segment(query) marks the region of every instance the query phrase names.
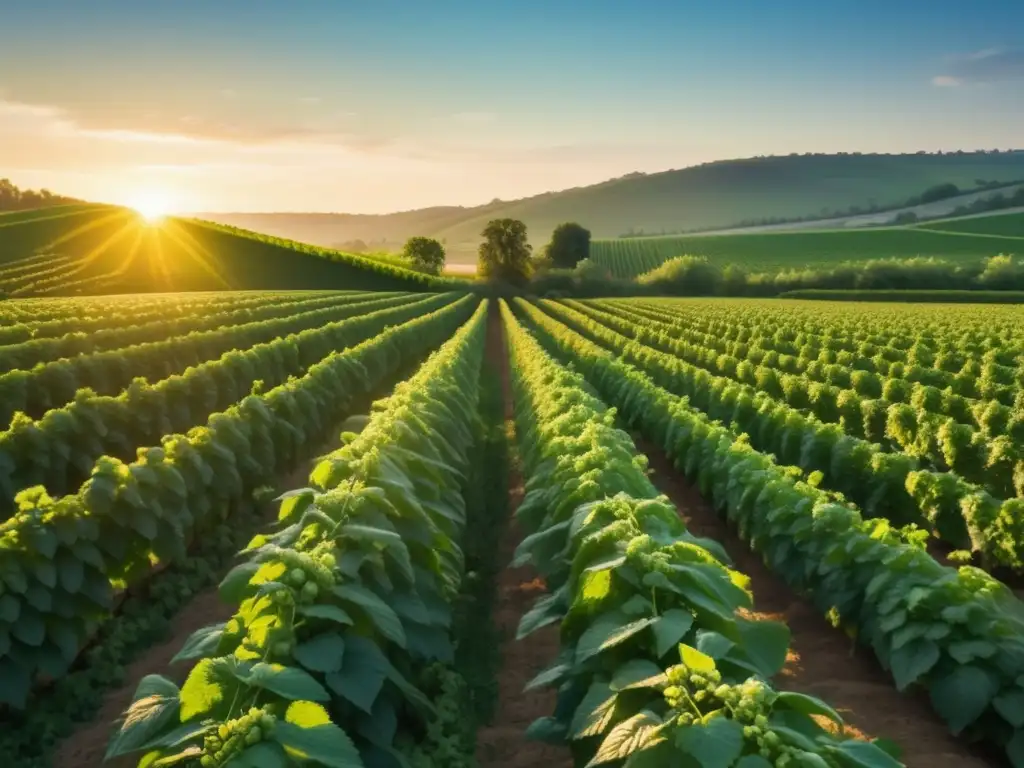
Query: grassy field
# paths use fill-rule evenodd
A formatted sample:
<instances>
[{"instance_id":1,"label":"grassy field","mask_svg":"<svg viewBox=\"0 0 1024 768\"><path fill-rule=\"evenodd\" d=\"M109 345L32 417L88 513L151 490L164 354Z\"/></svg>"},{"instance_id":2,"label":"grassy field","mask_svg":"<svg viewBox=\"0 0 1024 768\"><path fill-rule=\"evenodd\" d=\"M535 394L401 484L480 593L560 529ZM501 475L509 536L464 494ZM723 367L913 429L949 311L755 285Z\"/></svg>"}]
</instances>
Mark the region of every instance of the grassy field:
<instances>
[{"instance_id":1,"label":"grassy field","mask_svg":"<svg viewBox=\"0 0 1024 768\"><path fill-rule=\"evenodd\" d=\"M592 243L591 258L619 277L633 277L656 267L669 258L682 255L706 256L721 264L737 264L751 271L769 271L826 266L845 261L862 261L886 258L939 257L956 261L975 261L1002 253L1013 254L1024 253L1024 242L1008 235L1024 226L1024 216L1016 214L990 216L911 227L892 227L857 230L784 231L746 234L676 236L596 240Z\"/></svg>"},{"instance_id":2,"label":"grassy field","mask_svg":"<svg viewBox=\"0 0 1024 768\"><path fill-rule=\"evenodd\" d=\"M204 218L292 239L335 247L347 241L362 240L373 248L396 249L410 236L421 235L445 240L452 262L473 263L480 232L490 218L512 217L526 222L534 246L546 243L554 227L565 221L577 221L592 231L594 238L613 238L630 231L651 234L732 227L747 219L825 215L856 207L893 207L937 184L951 182L964 191L975 189L977 180L1010 182L1024 179L1024 152L996 154L978 153L931 155L822 155L770 157L723 161L651 174L637 173L601 183L510 201L498 200L476 207L445 206L383 215L326 214L203 214Z\"/></svg>"},{"instance_id":3,"label":"grassy field","mask_svg":"<svg viewBox=\"0 0 1024 768\"><path fill-rule=\"evenodd\" d=\"M952 219L920 225L919 228L944 232L958 233L1020 239L1024 239L1024 213L1017 212L1009 214L984 216L956 219ZM1019 245L1011 247L1019 249Z\"/></svg>"},{"instance_id":4,"label":"grassy field","mask_svg":"<svg viewBox=\"0 0 1024 768\"><path fill-rule=\"evenodd\" d=\"M199 221L173 218L149 223L130 210L103 206L69 206L0 216L0 291L13 296L245 289L323 289L418 290L446 285L386 261L356 256Z\"/></svg>"}]
</instances>

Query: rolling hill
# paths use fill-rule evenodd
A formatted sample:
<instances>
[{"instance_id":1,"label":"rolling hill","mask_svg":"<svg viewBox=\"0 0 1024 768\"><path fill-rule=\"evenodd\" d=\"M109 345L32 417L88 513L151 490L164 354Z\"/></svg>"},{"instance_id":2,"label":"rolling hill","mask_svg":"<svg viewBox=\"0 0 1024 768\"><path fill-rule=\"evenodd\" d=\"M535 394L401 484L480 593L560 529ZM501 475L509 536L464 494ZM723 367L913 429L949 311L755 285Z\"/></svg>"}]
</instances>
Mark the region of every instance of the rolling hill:
<instances>
[{"instance_id":1,"label":"rolling hill","mask_svg":"<svg viewBox=\"0 0 1024 768\"><path fill-rule=\"evenodd\" d=\"M845 229L750 231L740 231L724 234L691 235L594 240L591 246L591 258L619 277L633 277L657 267L667 259L682 255L704 256L721 264L736 264L750 271L777 271L828 266L847 261L863 261L887 258L935 257L956 261L977 261L999 254L1024 255L1024 213L1001 212L986 215L942 220L912 226Z\"/></svg>"},{"instance_id":2,"label":"rolling hill","mask_svg":"<svg viewBox=\"0 0 1024 768\"><path fill-rule=\"evenodd\" d=\"M292 289L425 290L450 288L454 284L379 261L245 231L210 222L173 218L150 223L129 209L99 205L78 205L0 214L0 294L24 296L248 289Z\"/></svg>"},{"instance_id":3,"label":"rolling hill","mask_svg":"<svg viewBox=\"0 0 1024 768\"><path fill-rule=\"evenodd\" d=\"M446 240L451 262L473 262L480 233L487 221L501 216L525 220L535 245L545 243L556 224L574 219L590 229L595 238L613 238L629 232L655 234L730 227L751 219L825 216L852 209L894 208L936 184L953 183L965 191L977 188L979 182L1010 182L1024 179L1024 151L994 153L794 155L723 161L653 174L638 173L590 186L549 193L514 201L497 201L479 207L436 207L384 215L316 214L202 213L201 218L330 247L360 239L375 248L395 248L415 234Z\"/></svg>"}]
</instances>

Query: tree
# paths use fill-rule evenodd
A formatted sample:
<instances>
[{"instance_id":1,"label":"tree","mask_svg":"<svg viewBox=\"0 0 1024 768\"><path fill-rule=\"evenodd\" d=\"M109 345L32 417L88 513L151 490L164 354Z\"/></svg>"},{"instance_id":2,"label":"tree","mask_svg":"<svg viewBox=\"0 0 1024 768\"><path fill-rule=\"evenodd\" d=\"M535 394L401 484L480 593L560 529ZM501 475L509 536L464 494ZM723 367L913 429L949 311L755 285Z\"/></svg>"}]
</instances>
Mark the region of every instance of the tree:
<instances>
[{"instance_id":1,"label":"tree","mask_svg":"<svg viewBox=\"0 0 1024 768\"><path fill-rule=\"evenodd\" d=\"M580 261L589 258L591 232L575 222L562 223L553 231L551 240L546 249L546 255L555 268L573 269Z\"/></svg>"},{"instance_id":2,"label":"tree","mask_svg":"<svg viewBox=\"0 0 1024 768\"><path fill-rule=\"evenodd\" d=\"M528 243L526 226L522 221L507 218L491 220L483 231L484 242L479 245L478 266L478 274L489 279L520 283L524 282L530 276L532 246Z\"/></svg>"},{"instance_id":3,"label":"tree","mask_svg":"<svg viewBox=\"0 0 1024 768\"><path fill-rule=\"evenodd\" d=\"M411 262L414 268L435 275L441 274L445 263L445 249L439 241L426 237L416 236L408 239L404 247L403 254L405 258Z\"/></svg>"}]
</instances>

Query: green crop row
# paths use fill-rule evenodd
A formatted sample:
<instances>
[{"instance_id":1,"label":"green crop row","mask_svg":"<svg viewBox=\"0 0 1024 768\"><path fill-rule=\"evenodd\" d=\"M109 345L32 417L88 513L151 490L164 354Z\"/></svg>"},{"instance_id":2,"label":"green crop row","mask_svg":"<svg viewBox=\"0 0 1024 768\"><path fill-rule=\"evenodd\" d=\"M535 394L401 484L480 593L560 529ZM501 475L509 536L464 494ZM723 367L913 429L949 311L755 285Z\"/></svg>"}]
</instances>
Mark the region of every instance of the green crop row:
<instances>
[{"instance_id":1,"label":"green crop row","mask_svg":"<svg viewBox=\"0 0 1024 768\"><path fill-rule=\"evenodd\" d=\"M18 511L0 528L0 684L0 701L22 709L39 674L59 679L112 609L115 589L146 579L154 563L177 561L184 556L190 539L227 517L273 474L289 467L309 443L323 440L354 399L373 391L449 337L472 313L476 301L467 297L387 330L360 344L324 358L301 376L262 394L252 394L225 411L211 415L206 426L193 428L185 435L164 435L160 447L139 448L137 460L128 465L107 457L96 463L92 476L77 494L53 500L40 488L27 489L17 496Z\"/></svg>"},{"instance_id":2,"label":"green crop row","mask_svg":"<svg viewBox=\"0 0 1024 768\"><path fill-rule=\"evenodd\" d=\"M974 567L954 569L941 566L924 551L921 534L892 528L886 520L863 520L857 510L837 501L770 457L753 449L746 438L713 421L687 400L657 386L646 374L525 302L517 300L516 307L547 348L580 369L594 389L620 410L622 418L660 446L772 568L796 591L807 594L818 608L855 633L858 641L870 648L901 690L917 685L927 691L935 710L954 732L1005 750L1013 766L1024 766L1024 621L1020 604L1007 587Z\"/></svg>"},{"instance_id":3,"label":"green crop row","mask_svg":"<svg viewBox=\"0 0 1024 768\"><path fill-rule=\"evenodd\" d=\"M582 377L556 364L505 308L504 319L510 342L517 434L528 493L516 515L529 533L517 551L517 564L531 562L542 572L550 593L522 618L520 637L550 623L560 622L561 653L528 687L551 686L559 691L555 714L534 723L528 734L552 742L569 744L576 766L611 764L641 768L670 765L732 766L751 768L774 766L896 766L901 764L875 744L843 738L840 716L824 702L804 695L775 690L766 682L784 666L790 631L777 621L742 619L737 612L752 607L745 577L724 565L725 554L718 544L689 535L677 510L655 491L628 435L614 426L615 414L592 395ZM811 715L820 715L841 727L838 735L817 723Z\"/></svg>"},{"instance_id":4,"label":"green crop row","mask_svg":"<svg viewBox=\"0 0 1024 768\"><path fill-rule=\"evenodd\" d=\"M462 535L466 524L462 486L470 466L474 434L469 420L477 405L487 308L484 302L465 326L375 410L360 434L325 459L310 473L311 487L285 494L280 513L281 530L256 537L243 554L246 561L230 572L221 585L221 596L239 607L230 621L198 630L175 659L199 659L181 688L157 674L144 677L107 756L144 752L140 765L189 759L206 768L223 765L280 768L299 762L340 768L420 764L418 753L428 749L432 765L464 766L454 735L460 715L450 695L434 702L414 683L425 666L453 661L452 607L463 573ZM426 732L425 745L415 743L417 734Z\"/></svg>"}]
</instances>

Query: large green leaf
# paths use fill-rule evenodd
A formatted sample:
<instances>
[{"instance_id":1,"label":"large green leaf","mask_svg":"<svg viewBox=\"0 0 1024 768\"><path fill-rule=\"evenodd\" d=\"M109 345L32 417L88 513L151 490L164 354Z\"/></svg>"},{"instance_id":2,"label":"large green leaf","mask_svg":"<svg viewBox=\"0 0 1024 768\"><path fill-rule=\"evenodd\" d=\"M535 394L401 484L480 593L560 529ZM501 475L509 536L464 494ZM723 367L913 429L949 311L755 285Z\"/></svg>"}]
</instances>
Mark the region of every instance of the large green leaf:
<instances>
[{"instance_id":1,"label":"large green leaf","mask_svg":"<svg viewBox=\"0 0 1024 768\"><path fill-rule=\"evenodd\" d=\"M365 611L382 634L403 648L406 648L406 637L401 621L395 611L376 594L362 585L354 583L349 583L335 586L333 591L341 599L359 606Z\"/></svg>"},{"instance_id":2,"label":"large green leaf","mask_svg":"<svg viewBox=\"0 0 1024 768\"><path fill-rule=\"evenodd\" d=\"M804 694L793 692L780 692L777 697L774 706L776 708L787 708L808 715L818 715L826 717L838 724L842 724L842 718L834 709L819 699Z\"/></svg>"},{"instance_id":3,"label":"large green leaf","mask_svg":"<svg viewBox=\"0 0 1024 768\"><path fill-rule=\"evenodd\" d=\"M683 727L676 731L675 743L679 749L693 758L704 768L729 768L741 754L743 747L743 727L739 722L722 717L717 717L705 724Z\"/></svg>"},{"instance_id":4,"label":"large green leaf","mask_svg":"<svg viewBox=\"0 0 1024 768\"><path fill-rule=\"evenodd\" d=\"M570 729L571 738L580 739L602 734L609 728L614 712L617 697L617 693L611 689L607 683L596 682L591 685L583 699L575 711Z\"/></svg>"},{"instance_id":5,"label":"large green leaf","mask_svg":"<svg viewBox=\"0 0 1024 768\"><path fill-rule=\"evenodd\" d=\"M308 727L304 727L288 722L278 722L272 733L272 738L284 747L289 756L332 768L364 768L358 752L349 738L341 728L330 722Z\"/></svg>"},{"instance_id":6,"label":"large green leaf","mask_svg":"<svg viewBox=\"0 0 1024 768\"><path fill-rule=\"evenodd\" d=\"M631 755L650 747L662 740L660 733L662 722L661 718L648 710L644 710L615 726L603 740L597 752L587 765L588 767L618 760L625 760Z\"/></svg>"},{"instance_id":7,"label":"large green leaf","mask_svg":"<svg viewBox=\"0 0 1024 768\"><path fill-rule=\"evenodd\" d=\"M1024 691L1017 689L1002 694L994 698L992 704L995 709L1009 724L1015 728L1021 728L1024 724Z\"/></svg>"},{"instance_id":8,"label":"large green leaf","mask_svg":"<svg viewBox=\"0 0 1024 768\"><path fill-rule=\"evenodd\" d=\"M612 613L600 616L593 624L584 631L577 644L576 655L577 662L581 662L627 640L654 623L655 619L647 618L625 622L620 614Z\"/></svg>"},{"instance_id":9,"label":"large green leaf","mask_svg":"<svg viewBox=\"0 0 1024 768\"><path fill-rule=\"evenodd\" d=\"M784 666L789 645L790 633L789 627L780 622L763 620L750 622L744 621L737 622L737 629L742 639L742 646L746 656L754 665L761 676L766 679L774 677Z\"/></svg>"},{"instance_id":10,"label":"large green leaf","mask_svg":"<svg viewBox=\"0 0 1024 768\"><path fill-rule=\"evenodd\" d=\"M344 626L351 626L354 622L350 615L340 607L328 604L315 604L311 605L298 607L298 613L306 617L329 620Z\"/></svg>"},{"instance_id":11,"label":"large green leaf","mask_svg":"<svg viewBox=\"0 0 1024 768\"><path fill-rule=\"evenodd\" d=\"M239 680L250 686L262 688L292 701L330 701L330 695L317 680L308 673L296 667L261 662L254 665L248 670L240 670L235 674Z\"/></svg>"},{"instance_id":12,"label":"large green leaf","mask_svg":"<svg viewBox=\"0 0 1024 768\"><path fill-rule=\"evenodd\" d=\"M898 690L903 691L910 685L918 681L920 677L930 671L940 659L940 650L934 641L919 638L900 647L893 652L890 658L890 666Z\"/></svg>"},{"instance_id":13,"label":"large green leaf","mask_svg":"<svg viewBox=\"0 0 1024 768\"><path fill-rule=\"evenodd\" d=\"M236 677L237 663L233 658L202 658L191 671L180 691L181 721L187 722L197 717L216 713L230 702L230 696L238 689L238 682Z\"/></svg>"},{"instance_id":14,"label":"large green leaf","mask_svg":"<svg viewBox=\"0 0 1024 768\"><path fill-rule=\"evenodd\" d=\"M665 683L666 677L662 669L656 664L646 659L631 659L616 669L610 686L612 690L618 691L636 688L643 688L656 687Z\"/></svg>"},{"instance_id":15,"label":"large green leaf","mask_svg":"<svg viewBox=\"0 0 1024 768\"><path fill-rule=\"evenodd\" d=\"M230 604L239 604L245 596L250 580L260 568L260 564L252 562L247 562L234 567L224 578L219 586L219 595L222 600Z\"/></svg>"},{"instance_id":16,"label":"large green leaf","mask_svg":"<svg viewBox=\"0 0 1024 768\"><path fill-rule=\"evenodd\" d=\"M227 765L231 768L289 768L291 762L283 746L276 742L264 741L246 748L231 760Z\"/></svg>"},{"instance_id":17,"label":"large green leaf","mask_svg":"<svg viewBox=\"0 0 1024 768\"><path fill-rule=\"evenodd\" d=\"M109 743L105 759L123 755L143 749L164 730L179 722L179 689L175 684L159 675L147 675L140 682L136 690L133 702L126 712L120 727Z\"/></svg>"},{"instance_id":18,"label":"large green leaf","mask_svg":"<svg viewBox=\"0 0 1024 768\"><path fill-rule=\"evenodd\" d=\"M561 620L564 615L564 610L556 593L540 598L531 609L522 616L517 631L516 639L520 640L538 629Z\"/></svg>"},{"instance_id":19,"label":"large green leaf","mask_svg":"<svg viewBox=\"0 0 1024 768\"><path fill-rule=\"evenodd\" d=\"M682 663L693 673L704 674L715 670L716 666L713 658L690 646L680 644L679 649Z\"/></svg>"},{"instance_id":20,"label":"large green leaf","mask_svg":"<svg viewBox=\"0 0 1024 768\"><path fill-rule=\"evenodd\" d=\"M669 609L660 616L652 626L655 635L656 649L659 660L671 649L677 645L691 628L694 622L694 616L687 611L679 609Z\"/></svg>"},{"instance_id":21,"label":"large green leaf","mask_svg":"<svg viewBox=\"0 0 1024 768\"><path fill-rule=\"evenodd\" d=\"M342 667L345 644L344 640L338 632L330 632L315 636L309 640L296 646L293 653L296 659L307 669L318 672L327 673L339 671Z\"/></svg>"},{"instance_id":22,"label":"large green leaf","mask_svg":"<svg viewBox=\"0 0 1024 768\"><path fill-rule=\"evenodd\" d=\"M567 730L565 725L553 717L547 716L536 720L527 728L525 735L528 740L538 741L558 746L563 746L567 738Z\"/></svg>"},{"instance_id":23,"label":"large green leaf","mask_svg":"<svg viewBox=\"0 0 1024 768\"><path fill-rule=\"evenodd\" d=\"M30 677L28 669L23 665L18 664L9 658L0 658L0 703L6 703L18 709L24 709L30 687Z\"/></svg>"},{"instance_id":24,"label":"large green leaf","mask_svg":"<svg viewBox=\"0 0 1024 768\"><path fill-rule=\"evenodd\" d=\"M900 768L903 764L875 745L867 742L850 739L828 747L829 751L843 756L844 764L853 768Z\"/></svg>"},{"instance_id":25,"label":"large green leaf","mask_svg":"<svg viewBox=\"0 0 1024 768\"><path fill-rule=\"evenodd\" d=\"M985 671L973 665L965 665L955 669L947 676L938 680L931 686L930 693L933 706L947 723L952 733L957 735L978 718L985 711L998 689L998 683Z\"/></svg>"},{"instance_id":26,"label":"large green leaf","mask_svg":"<svg viewBox=\"0 0 1024 768\"><path fill-rule=\"evenodd\" d=\"M369 639L351 634L345 638L346 646L341 670L327 675L326 681L331 690L348 700L365 712L369 714L388 674L391 665L377 646Z\"/></svg>"},{"instance_id":27,"label":"large green leaf","mask_svg":"<svg viewBox=\"0 0 1024 768\"><path fill-rule=\"evenodd\" d=\"M201 628L193 633L185 642L181 650L170 660L174 663L185 660L205 657L215 655L226 626L226 622Z\"/></svg>"}]
</instances>

